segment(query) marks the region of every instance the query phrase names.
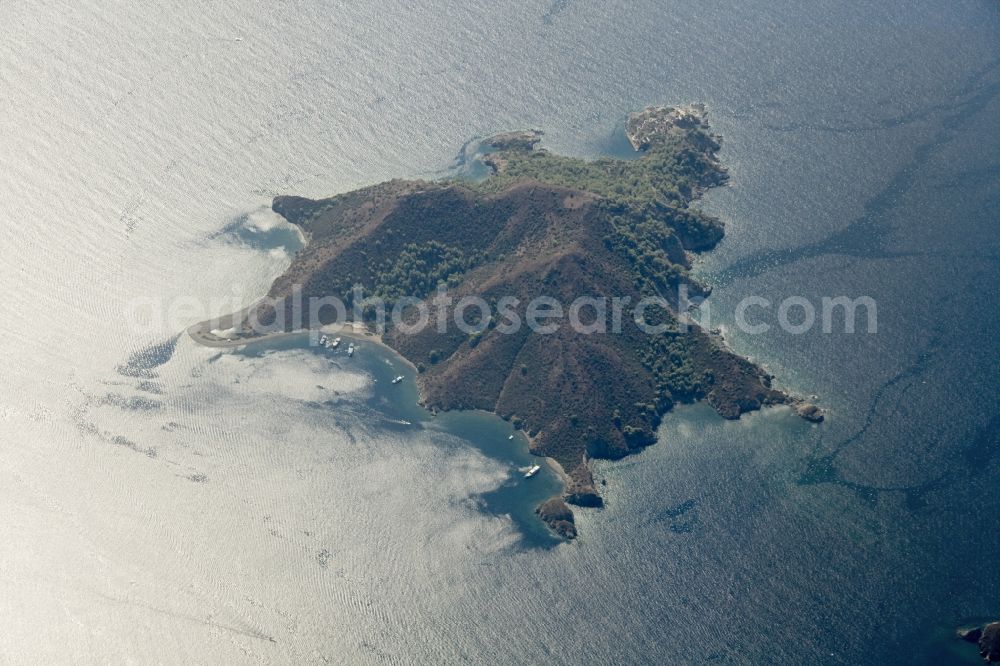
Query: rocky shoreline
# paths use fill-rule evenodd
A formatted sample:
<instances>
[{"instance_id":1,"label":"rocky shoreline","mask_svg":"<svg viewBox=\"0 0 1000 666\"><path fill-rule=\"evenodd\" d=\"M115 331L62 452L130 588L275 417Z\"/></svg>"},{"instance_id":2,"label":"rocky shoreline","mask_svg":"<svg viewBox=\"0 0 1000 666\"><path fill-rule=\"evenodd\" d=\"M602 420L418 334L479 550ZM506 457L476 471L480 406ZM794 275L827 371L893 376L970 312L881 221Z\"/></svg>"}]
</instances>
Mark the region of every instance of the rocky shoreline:
<instances>
[{"instance_id":1,"label":"rocky shoreline","mask_svg":"<svg viewBox=\"0 0 1000 666\"><path fill-rule=\"evenodd\" d=\"M958 629L957 636L967 642L975 644L979 648L980 656L988 663L1000 663L1000 620L979 627Z\"/></svg>"}]
</instances>

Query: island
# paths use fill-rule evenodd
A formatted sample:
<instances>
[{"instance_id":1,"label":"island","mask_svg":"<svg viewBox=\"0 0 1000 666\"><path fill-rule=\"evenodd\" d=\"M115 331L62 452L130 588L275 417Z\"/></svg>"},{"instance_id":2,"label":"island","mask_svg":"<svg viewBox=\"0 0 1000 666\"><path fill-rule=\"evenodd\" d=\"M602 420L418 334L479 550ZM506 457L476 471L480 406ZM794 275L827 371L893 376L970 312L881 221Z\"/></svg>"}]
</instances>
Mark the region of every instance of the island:
<instances>
[{"instance_id":1,"label":"island","mask_svg":"<svg viewBox=\"0 0 1000 666\"><path fill-rule=\"evenodd\" d=\"M352 310L350 326L362 328L414 364L421 403L429 410L486 410L508 420L526 433L532 453L550 458L564 482L564 493L539 506L538 515L567 539L577 535L571 505L599 508L604 504L591 470L591 459L620 459L656 442L661 417L676 404L704 400L727 420L768 405L790 404L811 421L823 420L820 411L771 386L771 375L728 349L721 337L687 320L688 300L707 295L710 289L691 275L693 255L710 250L724 235L721 221L690 206L704 191L727 182L727 173L717 156L721 139L711 132L704 106L650 107L627 117L625 132L637 155L632 159L586 159L556 155L539 147L541 131L511 132L484 141L482 159L491 173L483 179L393 180L319 200L293 196L276 196L272 209L302 230L309 241L271 288L266 301L201 337L224 342L247 341L259 334L249 322L295 329L294 321L327 324L343 314L316 304L335 296ZM593 307L582 309L596 323L602 313L596 302L617 303L618 329L591 327L584 332L562 320L543 332L510 323L529 319L528 304L542 296L566 305L587 296ZM468 308L463 315L475 330L419 324L421 310L439 323L444 318L438 296L445 287L452 298L477 297L489 308ZM402 323L382 322L374 303L397 305L407 298ZM639 309L636 304L655 298L661 307Z\"/></svg>"}]
</instances>

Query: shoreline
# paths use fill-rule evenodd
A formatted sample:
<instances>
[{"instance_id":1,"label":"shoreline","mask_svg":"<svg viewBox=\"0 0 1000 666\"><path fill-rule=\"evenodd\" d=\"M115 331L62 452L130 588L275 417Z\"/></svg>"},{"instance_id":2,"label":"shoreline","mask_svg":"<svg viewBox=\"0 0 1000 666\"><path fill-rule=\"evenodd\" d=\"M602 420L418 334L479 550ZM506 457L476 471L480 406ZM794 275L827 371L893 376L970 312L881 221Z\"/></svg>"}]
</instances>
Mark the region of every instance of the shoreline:
<instances>
[{"instance_id":1,"label":"shoreline","mask_svg":"<svg viewBox=\"0 0 1000 666\"><path fill-rule=\"evenodd\" d=\"M386 344L380 335L370 331L364 325L351 322L324 325L317 329L301 329L294 331L281 331L248 337L222 337L213 333L223 326L233 329L233 321L243 320L254 305L239 311L197 323L186 329L187 334L195 343L205 347L220 349L231 349L298 336L319 334L336 335L372 344L386 351L413 371L418 400L416 404L434 419L440 411L426 407L426 396L416 376L420 375L416 365L395 349ZM556 497L563 497L571 483L571 478L555 458L535 453L534 438L524 428L514 428L524 436L526 451L532 456L540 459L562 486L562 493ZM510 420L503 418L498 412L479 409L467 410L445 410L486 414L512 426Z\"/></svg>"},{"instance_id":2,"label":"shoreline","mask_svg":"<svg viewBox=\"0 0 1000 666\"><path fill-rule=\"evenodd\" d=\"M316 334L337 335L375 344L394 353L409 366L415 370L415 365L386 344L380 335L370 331L362 325L352 322L324 325L317 329L304 328L291 331L280 331L258 335L229 337L216 334L215 331L232 330L234 320L238 318L242 321L255 304L237 312L200 322L188 327L186 331L190 338L202 346L214 348L232 348L277 340L295 336ZM226 330L220 327L229 325Z\"/></svg>"},{"instance_id":3,"label":"shoreline","mask_svg":"<svg viewBox=\"0 0 1000 666\"><path fill-rule=\"evenodd\" d=\"M479 185L393 180L321 200L289 195L275 197L271 209L302 230L307 242L271 288L272 295L285 299L311 284L310 298L341 294L363 282L373 290L380 284L386 293L403 293L440 283L526 291L532 279L579 293L602 292L611 284L631 296L661 292L661 285L688 278L698 294L711 292L691 277L691 254L710 251L724 236L723 223L708 215L675 211L648 192L661 190L683 205L726 182L727 173L717 156L720 138L710 133L703 105L684 107L649 107L628 117L625 134L639 158L622 164L622 173L606 171L598 163L534 150L540 133L511 133L493 138L494 151L482 161L494 169L493 179ZM486 329L467 341L455 335L380 336L359 322L258 335L243 324L256 306L187 329L194 341L209 347L235 347L306 333L314 344L319 331L376 343L415 371L416 402L425 412L464 411L472 405L513 425L526 436L530 455L543 459L562 485L562 493L538 507L541 519L562 536L576 535L569 504L584 507L604 506L589 464L590 458L619 459L658 442L661 417L678 402L707 400L721 417L735 420L743 413L778 404L796 405L800 416L816 423L824 420L820 409L772 387L772 376L731 349L721 330L700 327L679 341L671 337L640 337L641 325L628 330L621 339L568 339L557 345L504 345L496 331ZM621 223L598 204L603 198L620 204L640 218ZM668 167L683 149L694 160L693 175L676 174ZM613 387L614 404L577 391L577 379L594 393L603 384ZM552 218L538 239L533 221L540 209ZM452 222L455 215L482 220L481 228ZM580 361L566 369L567 352ZM658 178L669 172L674 178L664 185ZM635 348L634 353L621 354L622 344Z\"/></svg>"},{"instance_id":4,"label":"shoreline","mask_svg":"<svg viewBox=\"0 0 1000 666\"><path fill-rule=\"evenodd\" d=\"M233 318L243 317L254 305L240 311L194 324L186 329L188 336L199 345L211 348L228 349L273 341L298 336L316 334L337 335L359 341L373 344L388 352L414 372L415 376L419 374L417 366L398 351L384 342L382 336L367 329L364 325L353 322L323 325L318 329L300 329L293 331L282 331L249 337L226 338L215 335L211 332L219 329L210 327L221 322L231 325ZM524 428L515 428L525 436L529 451L535 456L551 463L552 470L565 485L569 478L562 466L553 458L534 454L532 445L535 439ZM418 394L418 405L434 417L440 410L426 407L426 396L422 390L419 382L415 382ZM496 412L482 409L441 411L458 411L477 412L493 416L505 422L511 423Z\"/></svg>"}]
</instances>

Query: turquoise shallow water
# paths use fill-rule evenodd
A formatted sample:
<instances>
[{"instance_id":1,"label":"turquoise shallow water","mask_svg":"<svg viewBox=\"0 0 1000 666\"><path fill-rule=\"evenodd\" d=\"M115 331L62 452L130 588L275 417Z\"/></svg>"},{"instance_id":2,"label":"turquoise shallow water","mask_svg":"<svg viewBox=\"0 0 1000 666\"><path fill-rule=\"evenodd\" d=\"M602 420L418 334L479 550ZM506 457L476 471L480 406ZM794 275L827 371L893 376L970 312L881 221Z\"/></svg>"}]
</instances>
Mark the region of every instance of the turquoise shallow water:
<instances>
[{"instance_id":1,"label":"turquoise shallow water","mask_svg":"<svg viewBox=\"0 0 1000 666\"><path fill-rule=\"evenodd\" d=\"M474 498L483 511L500 516L509 516L520 532L519 546L525 548L550 548L564 542L551 533L534 513L536 507L544 501L561 493L562 485L555 473L543 460L530 454L524 434L496 415L477 411L445 412L435 415L419 406L414 371L407 362L394 353L378 345L362 341L355 343L356 353L347 358L346 343L333 350L311 344L308 333L240 347L240 354L259 357L270 352L293 350L306 350L324 357L336 358L342 363L367 374L373 379L373 390L366 402L375 425L395 434L400 440L399 446L405 446L409 434L416 430L439 432L461 440L461 445L473 447L508 469L508 477L499 487ZM542 464L542 469L528 480L522 474L533 464ZM400 384L393 384L392 380L400 375L405 378ZM336 411L339 407L333 402L327 408Z\"/></svg>"}]
</instances>

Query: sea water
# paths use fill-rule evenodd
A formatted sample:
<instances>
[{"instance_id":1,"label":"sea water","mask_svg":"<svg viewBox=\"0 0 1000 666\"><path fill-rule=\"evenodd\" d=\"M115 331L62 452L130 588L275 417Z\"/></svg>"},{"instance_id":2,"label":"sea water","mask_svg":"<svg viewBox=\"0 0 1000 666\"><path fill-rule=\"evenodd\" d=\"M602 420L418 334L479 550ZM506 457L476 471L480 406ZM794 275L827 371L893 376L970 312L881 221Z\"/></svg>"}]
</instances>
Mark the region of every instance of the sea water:
<instances>
[{"instance_id":1,"label":"sea water","mask_svg":"<svg viewBox=\"0 0 1000 666\"><path fill-rule=\"evenodd\" d=\"M993 522L997 509L997 262L999 10L994 1L810 4L775 1L592 3L559 0L501 5L312 2L220 4L6 3L0 10L0 199L5 203L0 241L0 443L0 655L11 662L556 663L928 663L976 657L950 636L955 626L1000 615ZM727 237L696 269L715 288L710 304L731 345L769 368L788 391L817 395L829 418L815 427L778 408L724 422L703 404L678 408L665 419L658 444L624 461L597 463L608 507L578 510L579 540L545 544L529 507L556 486L548 471L525 483L516 471L531 460L505 423L482 414L426 415L415 406L411 375L391 357L363 345L351 361L295 343L238 351L201 348L180 332L203 317L176 304L219 299L226 312L251 304L287 266L298 236L266 212L273 194L325 196L392 177L446 175L466 141L509 129L542 128L548 149L576 155L620 154L624 115L649 103L706 102L732 179L700 204L727 223ZM871 295L878 303L878 333L745 336L732 328L734 304L751 293L769 298ZM129 315L138 300L174 306L138 327Z\"/></svg>"}]
</instances>

